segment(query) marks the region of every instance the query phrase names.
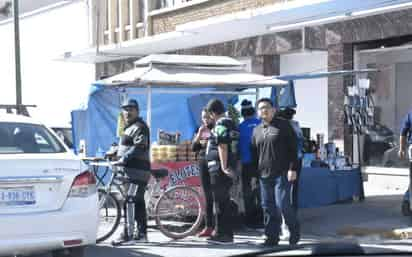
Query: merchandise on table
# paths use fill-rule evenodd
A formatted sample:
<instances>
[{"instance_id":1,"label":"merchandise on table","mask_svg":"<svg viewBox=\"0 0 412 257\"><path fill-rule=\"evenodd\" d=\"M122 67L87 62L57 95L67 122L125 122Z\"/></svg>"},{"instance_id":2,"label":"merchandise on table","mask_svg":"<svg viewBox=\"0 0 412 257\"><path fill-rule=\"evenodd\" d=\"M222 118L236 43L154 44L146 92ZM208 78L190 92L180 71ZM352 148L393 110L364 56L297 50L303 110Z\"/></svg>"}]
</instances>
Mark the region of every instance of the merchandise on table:
<instances>
[{"instance_id":1,"label":"merchandise on table","mask_svg":"<svg viewBox=\"0 0 412 257\"><path fill-rule=\"evenodd\" d=\"M179 161L177 162L192 161L197 161L198 159L197 153L191 151L191 141L186 141L176 145L157 145L156 143L152 144L151 149L151 158L152 162L174 162Z\"/></svg>"},{"instance_id":2,"label":"merchandise on table","mask_svg":"<svg viewBox=\"0 0 412 257\"><path fill-rule=\"evenodd\" d=\"M309 167L316 168L327 168L332 171L337 170L350 170L353 168L350 162L348 157L345 156L343 152L341 152L334 142L324 142L324 134L316 134L316 141L311 140L308 133L311 129L306 128L306 134L304 146L304 153L302 161L302 167L309 168Z\"/></svg>"}]
</instances>

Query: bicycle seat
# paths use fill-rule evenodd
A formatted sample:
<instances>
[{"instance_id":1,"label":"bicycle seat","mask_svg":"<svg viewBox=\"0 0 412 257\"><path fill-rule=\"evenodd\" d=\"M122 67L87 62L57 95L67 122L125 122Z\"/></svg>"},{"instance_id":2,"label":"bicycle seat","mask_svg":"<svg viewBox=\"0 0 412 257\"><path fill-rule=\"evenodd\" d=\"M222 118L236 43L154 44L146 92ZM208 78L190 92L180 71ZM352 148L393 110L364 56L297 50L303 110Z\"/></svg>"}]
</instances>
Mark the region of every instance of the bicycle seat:
<instances>
[{"instance_id":1,"label":"bicycle seat","mask_svg":"<svg viewBox=\"0 0 412 257\"><path fill-rule=\"evenodd\" d=\"M151 175L156 178L160 178L158 179L168 176L168 172L169 173L167 169L152 169L151 171Z\"/></svg>"}]
</instances>

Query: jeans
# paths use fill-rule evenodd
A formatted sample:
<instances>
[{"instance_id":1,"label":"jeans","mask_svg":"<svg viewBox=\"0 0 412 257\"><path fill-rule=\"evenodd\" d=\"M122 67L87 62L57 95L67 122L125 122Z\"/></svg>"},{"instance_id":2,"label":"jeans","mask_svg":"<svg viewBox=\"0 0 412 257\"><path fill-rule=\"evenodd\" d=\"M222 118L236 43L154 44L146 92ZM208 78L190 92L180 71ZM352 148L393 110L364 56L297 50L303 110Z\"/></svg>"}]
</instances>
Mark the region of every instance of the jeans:
<instances>
[{"instance_id":1,"label":"jeans","mask_svg":"<svg viewBox=\"0 0 412 257\"><path fill-rule=\"evenodd\" d=\"M207 165L207 161L205 160L201 160L199 161L200 173L201 185L204 192L205 200L205 226L208 228L213 228L214 226L213 213L213 198L211 188L211 181Z\"/></svg>"},{"instance_id":2,"label":"jeans","mask_svg":"<svg viewBox=\"0 0 412 257\"><path fill-rule=\"evenodd\" d=\"M300 158L298 161L297 171L296 169L297 174L297 178L296 179L292 184L292 205L296 212L298 208L298 192L299 180L302 167L302 161Z\"/></svg>"},{"instance_id":3,"label":"jeans","mask_svg":"<svg viewBox=\"0 0 412 257\"><path fill-rule=\"evenodd\" d=\"M234 221L234 212L230 197L230 189L233 183L231 178L226 175L220 170L210 173L211 183L212 192L214 205L215 214L215 231L216 235L233 237Z\"/></svg>"},{"instance_id":4,"label":"jeans","mask_svg":"<svg viewBox=\"0 0 412 257\"><path fill-rule=\"evenodd\" d=\"M147 234L147 217L144 196L147 184L148 183L133 181L133 183L138 185L137 193L133 199L133 201L135 205L135 219L139 235L143 235ZM126 205L125 203L123 207L124 209L124 213L127 214Z\"/></svg>"},{"instance_id":5,"label":"jeans","mask_svg":"<svg viewBox=\"0 0 412 257\"><path fill-rule=\"evenodd\" d=\"M410 199L410 189L412 181L412 161L410 162L409 171L409 186L407 190L404 195L403 200L404 201L409 201Z\"/></svg>"},{"instance_id":6,"label":"jeans","mask_svg":"<svg viewBox=\"0 0 412 257\"><path fill-rule=\"evenodd\" d=\"M295 209L292 207L291 200L291 184L284 175L276 177L262 178L260 180L262 204L264 215L265 236L269 239L279 241L279 235L281 231L282 214L289 229L291 239L300 236L300 228Z\"/></svg>"}]
</instances>

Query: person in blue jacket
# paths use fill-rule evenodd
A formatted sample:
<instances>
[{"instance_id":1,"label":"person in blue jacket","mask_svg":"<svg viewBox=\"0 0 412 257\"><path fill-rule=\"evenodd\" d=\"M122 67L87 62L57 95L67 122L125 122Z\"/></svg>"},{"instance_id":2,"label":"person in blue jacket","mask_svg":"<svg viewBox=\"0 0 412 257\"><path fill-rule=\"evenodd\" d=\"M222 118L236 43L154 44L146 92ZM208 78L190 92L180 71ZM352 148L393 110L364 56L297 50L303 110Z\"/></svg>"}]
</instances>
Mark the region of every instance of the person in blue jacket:
<instances>
[{"instance_id":1,"label":"person in blue jacket","mask_svg":"<svg viewBox=\"0 0 412 257\"><path fill-rule=\"evenodd\" d=\"M254 128L261 122L256 116L256 111L251 101L245 99L241 103L241 113L243 120L239 126L240 136L239 145L239 150L241 162L241 173L243 196L245 209L244 220L244 224L249 227L256 227L262 220L259 216L263 216L261 209L259 200L254 195L252 189L252 180L255 178L257 184L258 176L257 168L252 164L251 157L251 140Z\"/></svg>"},{"instance_id":2,"label":"person in blue jacket","mask_svg":"<svg viewBox=\"0 0 412 257\"><path fill-rule=\"evenodd\" d=\"M410 208L410 187L412 175L412 111L411 109L404 118L401 124L400 135L399 158L404 159L407 153L410 161L409 170L409 187L404 196L402 204L402 211L403 215L408 216L412 215Z\"/></svg>"}]
</instances>

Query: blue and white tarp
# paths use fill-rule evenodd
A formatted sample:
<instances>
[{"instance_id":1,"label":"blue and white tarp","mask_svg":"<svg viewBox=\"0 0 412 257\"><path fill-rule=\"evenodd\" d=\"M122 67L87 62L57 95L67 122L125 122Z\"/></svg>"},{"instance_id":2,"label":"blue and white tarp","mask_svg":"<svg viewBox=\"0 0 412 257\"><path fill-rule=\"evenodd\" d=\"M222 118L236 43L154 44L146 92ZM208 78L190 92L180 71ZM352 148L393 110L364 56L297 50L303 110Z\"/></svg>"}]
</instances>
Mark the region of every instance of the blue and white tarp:
<instances>
[{"instance_id":1,"label":"blue and white tarp","mask_svg":"<svg viewBox=\"0 0 412 257\"><path fill-rule=\"evenodd\" d=\"M73 137L75 148L75 153L79 151L80 140L85 140L86 144L86 156L103 156L106 151L110 148L111 144L119 141L116 134L118 117L121 110L121 92L114 88L106 87L99 85L93 85L91 93L88 100L87 108L80 110L74 110L72 113L72 121ZM191 140L196 129L200 124L200 116L201 110L211 98L216 98L228 103L236 102L237 97L226 95L205 94L199 95L199 88L196 92L184 94L152 93L151 126L151 142L156 141L157 133L159 129L170 132L180 132L182 140ZM138 89L126 89L127 97L138 100L140 111L140 116L147 121L147 99L146 90Z\"/></svg>"},{"instance_id":2,"label":"blue and white tarp","mask_svg":"<svg viewBox=\"0 0 412 257\"><path fill-rule=\"evenodd\" d=\"M82 110L77 110L72 113L75 151L78 151L80 139L84 139L86 143L86 156L100 156L107 151L112 143L119 141L116 137L118 116L119 117L122 94L126 93L127 97L136 99L140 106L140 116L146 121L148 90L151 89L151 140L155 142L158 128L169 132L180 132L182 141L191 139L200 121L199 117L202 109L210 99L217 98L233 104L237 99L232 95L223 93L244 88L268 87L286 85L286 81L247 72L243 64L232 58L215 56L165 55L150 55L135 62L135 68L97 82L93 85L88 101L87 107ZM198 92L204 90L216 91L208 95L204 91L200 97ZM180 89L179 93L172 93L171 91Z\"/></svg>"}]
</instances>

